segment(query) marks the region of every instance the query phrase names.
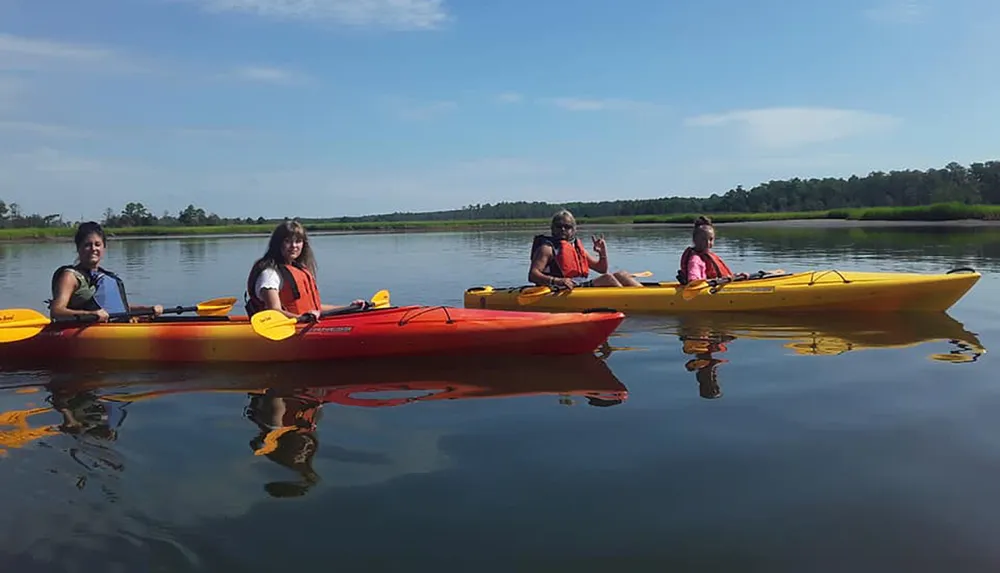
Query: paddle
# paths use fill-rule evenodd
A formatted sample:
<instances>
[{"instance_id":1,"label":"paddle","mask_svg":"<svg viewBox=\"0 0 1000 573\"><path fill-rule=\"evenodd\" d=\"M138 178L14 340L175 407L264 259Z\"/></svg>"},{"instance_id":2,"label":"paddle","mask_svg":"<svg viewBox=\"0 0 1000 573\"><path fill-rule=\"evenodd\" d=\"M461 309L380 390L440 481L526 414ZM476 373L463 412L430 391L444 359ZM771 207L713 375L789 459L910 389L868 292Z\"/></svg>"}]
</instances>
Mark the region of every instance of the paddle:
<instances>
[{"instance_id":1,"label":"paddle","mask_svg":"<svg viewBox=\"0 0 1000 573\"><path fill-rule=\"evenodd\" d=\"M702 279L691 282L681 291L682 300L689 301L706 290L733 281L734 279L726 277L728 278L714 279L710 281Z\"/></svg>"},{"instance_id":2,"label":"paddle","mask_svg":"<svg viewBox=\"0 0 1000 573\"><path fill-rule=\"evenodd\" d=\"M251 319L251 324L255 333L268 339L278 341L289 338L295 334L297 324L311 320L306 315L295 317L288 317L276 310L265 310L254 314ZM320 318L362 311L368 308L384 308L390 306L390 293L386 290L380 290L374 294L366 306L350 305L346 307L321 313Z\"/></svg>"},{"instance_id":3,"label":"paddle","mask_svg":"<svg viewBox=\"0 0 1000 573\"><path fill-rule=\"evenodd\" d=\"M0 311L0 343L14 342L34 337L50 324L75 323L94 323L98 320L96 315L78 315L73 317L52 319L32 309L7 309ZM214 299L202 302L194 306L182 307L164 308L163 314L179 314L189 312L197 312L199 316L225 316L231 310L237 299L232 297ZM152 308L120 313L109 314L109 319L125 318L136 316L148 316L155 315Z\"/></svg>"},{"instance_id":4,"label":"paddle","mask_svg":"<svg viewBox=\"0 0 1000 573\"><path fill-rule=\"evenodd\" d=\"M518 294L517 301L519 305L529 304L536 300L540 297L550 293L554 293L567 288L562 286L552 287L546 286L527 287ZM630 276L637 278L653 277L653 272L647 270L637 273L631 273Z\"/></svg>"},{"instance_id":5,"label":"paddle","mask_svg":"<svg viewBox=\"0 0 1000 573\"><path fill-rule=\"evenodd\" d=\"M704 279L691 282L681 291L682 299L686 301L690 301L707 289L714 288L730 282L761 279L776 275L786 274L783 269L777 269L772 271L759 271L745 278L726 277L717 279L705 280Z\"/></svg>"}]
</instances>

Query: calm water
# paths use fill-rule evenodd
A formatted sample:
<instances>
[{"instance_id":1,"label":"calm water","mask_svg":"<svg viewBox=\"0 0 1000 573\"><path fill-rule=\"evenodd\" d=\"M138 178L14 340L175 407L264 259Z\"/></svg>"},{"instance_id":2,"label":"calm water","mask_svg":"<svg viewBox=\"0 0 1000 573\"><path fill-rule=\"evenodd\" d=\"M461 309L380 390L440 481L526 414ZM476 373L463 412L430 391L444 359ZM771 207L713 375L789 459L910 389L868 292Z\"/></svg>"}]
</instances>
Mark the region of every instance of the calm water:
<instances>
[{"instance_id":1,"label":"calm water","mask_svg":"<svg viewBox=\"0 0 1000 573\"><path fill-rule=\"evenodd\" d=\"M736 270L877 269L930 272L971 265L986 275L947 316L792 319L769 317L629 317L601 359L395 362L258 367L69 369L0 373L0 564L4 571L283 571L291 566L343 570L414 570L423 566L465 571L989 571L1000 567L1000 515L994 503L1000 493L1000 379L992 350L1000 345L1000 229L842 229L720 227L718 250ZM393 302L461 305L464 288L480 284L509 285L525 282L531 232L314 237L324 300L343 303L389 287ZM113 241L105 265L122 273L134 302L173 305L242 294L248 264L264 250L266 237ZM0 245L1 306L43 308L52 270L74 258L71 244ZM670 280L688 236L685 230L606 230L612 265ZM316 423L315 429L268 436L281 411Z\"/></svg>"}]
</instances>

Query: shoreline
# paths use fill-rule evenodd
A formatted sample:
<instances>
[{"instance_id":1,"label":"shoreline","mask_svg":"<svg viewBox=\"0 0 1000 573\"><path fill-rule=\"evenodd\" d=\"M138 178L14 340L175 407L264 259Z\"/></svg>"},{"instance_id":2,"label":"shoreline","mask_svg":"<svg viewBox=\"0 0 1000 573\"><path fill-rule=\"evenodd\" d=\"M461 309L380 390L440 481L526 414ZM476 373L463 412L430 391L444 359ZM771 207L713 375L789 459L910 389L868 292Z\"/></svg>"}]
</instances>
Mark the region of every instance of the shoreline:
<instances>
[{"instance_id":1,"label":"shoreline","mask_svg":"<svg viewBox=\"0 0 1000 573\"><path fill-rule=\"evenodd\" d=\"M834 228L891 227L895 228L914 227L965 228L988 227L1000 227L1000 220L967 218L947 220L856 219L817 217L784 218L726 221L720 216L713 224L723 227ZM545 230L548 220L512 220L508 222L479 223L475 221L421 222L409 222L366 224L356 228L350 224L343 224L344 228L338 229L336 224L307 225L310 235L361 235L480 231L491 232L510 230ZM118 229L110 228L106 231L110 239L149 239L240 238L267 237L274 228L270 224L259 228L207 227L193 227L189 229L138 228ZM39 228L35 229L0 229L0 244L65 242L72 239L75 228ZM580 228L688 228L692 223L665 221L623 221L589 220L581 218L579 222Z\"/></svg>"}]
</instances>

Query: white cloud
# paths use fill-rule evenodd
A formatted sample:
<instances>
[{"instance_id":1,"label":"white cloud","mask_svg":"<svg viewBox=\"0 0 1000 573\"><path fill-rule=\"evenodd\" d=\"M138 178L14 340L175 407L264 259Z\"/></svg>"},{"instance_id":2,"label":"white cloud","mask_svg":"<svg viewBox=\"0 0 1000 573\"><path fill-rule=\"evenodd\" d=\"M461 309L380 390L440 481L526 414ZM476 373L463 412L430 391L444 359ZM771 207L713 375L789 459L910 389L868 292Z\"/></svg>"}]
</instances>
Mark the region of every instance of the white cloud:
<instances>
[{"instance_id":1,"label":"white cloud","mask_svg":"<svg viewBox=\"0 0 1000 573\"><path fill-rule=\"evenodd\" d=\"M919 0L889 0L878 6L870 8L864 11L864 15L871 20L882 22L902 24L914 23L922 19L925 15L927 11L927 7L925 3Z\"/></svg>"},{"instance_id":2,"label":"white cloud","mask_svg":"<svg viewBox=\"0 0 1000 573\"><path fill-rule=\"evenodd\" d=\"M894 128L901 120L890 115L847 109L795 107L777 107L748 110L739 110L718 114L702 115L686 119L685 125L699 127L721 127L735 125L741 129L753 144L771 148L792 147L805 144L825 142L882 132Z\"/></svg>"},{"instance_id":3,"label":"white cloud","mask_svg":"<svg viewBox=\"0 0 1000 573\"><path fill-rule=\"evenodd\" d=\"M456 110L458 106L457 102L449 100L442 100L427 102L418 102L406 98L394 97L388 97L385 101L394 114L400 118L405 120L416 121L426 121L450 112Z\"/></svg>"},{"instance_id":4,"label":"white cloud","mask_svg":"<svg viewBox=\"0 0 1000 573\"><path fill-rule=\"evenodd\" d=\"M305 80L304 76L296 72L282 68L265 66L245 66L234 70L227 76L237 79L253 82L283 85L287 85L299 83Z\"/></svg>"},{"instance_id":5,"label":"white cloud","mask_svg":"<svg viewBox=\"0 0 1000 573\"><path fill-rule=\"evenodd\" d=\"M25 91L25 86L24 82L17 78L11 77L7 77L0 75L0 112L6 111L14 108L18 103Z\"/></svg>"},{"instance_id":6,"label":"white cloud","mask_svg":"<svg viewBox=\"0 0 1000 573\"><path fill-rule=\"evenodd\" d=\"M43 39L30 38L8 34L0 34L0 71L37 71L41 70L58 71L92 70L115 71L138 71L141 67L128 60L113 50L97 46L67 43Z\"/></svg>"},{"instance_id":7,"label":"white cloud","mask_svg":"<svg viewBox=\"0 0 1000 573\"><path fill-rule=\"evenodd\" d=\"M374 27L398 30L426 30L437 29L451 19L443 0L174 0L196 3L208 12L238 12L279 20L319 21L357 27Z\"/></svg>"},{"instance_id":8,"label":"white cloud","mask_svg":"<svg viewBox=\"0 0 1000 573\"><path fill-rule=\"evenodd\" d=\"M505 92L497 95L497 102L509 104L522 102L524 98L520 93L514 92Z\"/></svg>"},{"instance_id":9,"label":"white cloud","mask_svg":"<svg viewBox=\"0 0 1000 573\"><path fill-rule=\"evenodd\" d=\"M26 121L10 121L0 120L0 132L15 132L19 133L39 136L58 137L62 138L67 137L88 137L91 133L64 125L42 123Z\"/></svg>"},{"instance_id":10,"label":"white cloud","mask_svg":"<svg viewBox=\"0 0 1000 573\"><path fill-rule=\"evenodd\" d=\"M663 108L660 104L617 98L601 99L570 97L557 97L544 100L549 103L567 111L578 112L621 111L651 111Z\"/></svg>"}]
</instances>

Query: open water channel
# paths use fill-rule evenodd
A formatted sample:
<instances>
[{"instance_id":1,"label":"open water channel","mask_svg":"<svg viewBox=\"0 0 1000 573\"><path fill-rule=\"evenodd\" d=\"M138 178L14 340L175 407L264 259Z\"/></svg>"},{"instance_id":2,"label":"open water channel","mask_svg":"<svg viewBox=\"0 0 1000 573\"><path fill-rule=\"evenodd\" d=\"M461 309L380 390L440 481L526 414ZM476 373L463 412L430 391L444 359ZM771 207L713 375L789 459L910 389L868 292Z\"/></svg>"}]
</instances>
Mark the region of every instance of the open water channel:
<instances>
[{"instance_id":1,"label":"open water channel","mask_svg":"<svg viewBox=\"0 0 1000 573\"><path fill-rule=\"evenodd\" d=\"M2 571L283 571L287 570L624 571L995 571L1000 565L1000 383L994 350L1000 346L1000 227L841 227L719 225L716 249L734 269L938 271L971 265L985 276L947 315L798 318L632 316L611 339L611 353L593 360L389 361L367 368L336 365L92 369L0 372L0 563ZM525 283L531 231L312 236L325 302L346 303L387 287L395 304L461 305L465 287ZM111 240L104 266L122 274L134 302L172 306L223 296L242 297L247 267L266 247L266 237L199 237ZM67 242L0 245L0 307L44 308L52 271L76 255ZM671 280L689 236L687 228L605 228L612 266ZM266 420L282 405L316 424L266 445Z\"/></svg>"}]
</instances>

